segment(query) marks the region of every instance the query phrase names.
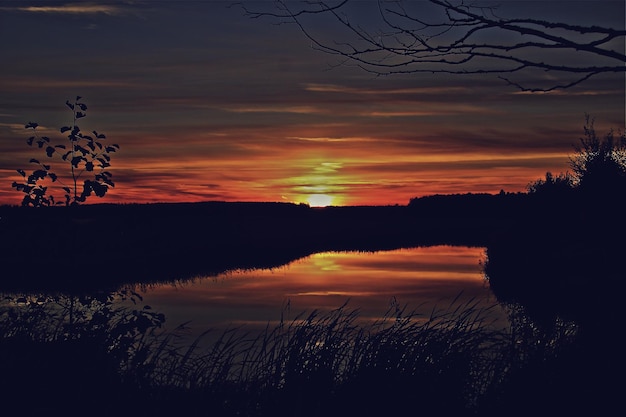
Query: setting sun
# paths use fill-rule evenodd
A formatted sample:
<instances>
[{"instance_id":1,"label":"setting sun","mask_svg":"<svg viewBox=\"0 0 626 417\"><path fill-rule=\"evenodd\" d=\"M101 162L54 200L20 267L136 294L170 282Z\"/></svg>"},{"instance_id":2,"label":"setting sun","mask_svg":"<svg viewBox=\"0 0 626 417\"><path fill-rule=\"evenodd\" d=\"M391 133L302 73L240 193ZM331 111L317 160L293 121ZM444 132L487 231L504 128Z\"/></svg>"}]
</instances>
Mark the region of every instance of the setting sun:
<instances>
[{"instance_id":1,"label":"setting sun","mask_svg":"<svg viewBox=\"0 0 626 417\"><path fill-rule=\"evenodd\" d=\"M308 195L307 202L308 204L313 207L320 207L327 206L331 205L334 199L332 196L325 194L314 194L309 196Z\"/></svg>"}]
</instances>

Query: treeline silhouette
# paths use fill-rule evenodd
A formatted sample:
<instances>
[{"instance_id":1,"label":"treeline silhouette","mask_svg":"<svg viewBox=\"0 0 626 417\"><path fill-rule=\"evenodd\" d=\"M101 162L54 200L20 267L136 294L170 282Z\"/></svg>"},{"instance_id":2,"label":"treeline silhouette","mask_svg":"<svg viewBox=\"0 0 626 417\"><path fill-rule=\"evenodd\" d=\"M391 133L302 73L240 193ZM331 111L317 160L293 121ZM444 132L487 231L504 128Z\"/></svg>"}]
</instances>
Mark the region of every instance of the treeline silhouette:
<instances>
[{"instance_id":1,"label":"treeline silhouette","mask_svg":"<svg viewBox=\"0 0 626 417\"><path fill-rule=\"evenodd\" d=\"M494 233L522 213L521 208L528 198L521 194L479 195L430 196L413 200L407 206L369 206L312 208L305 205L282 203L229 203L225 202L150 204L104 204L38 209L8 206L0 207L0 232L3 236L0 247L4 273L0 285L1 289L62 289L115 287L127 282L181 279L217 273L236 268L263 268L279 266L301 257L322 251L370 251L439 244L486 246Z\"/></svg>"},{"instance_id":2,"label":"treeline silhouette","mask_svg":"<svg viewBox=\"0 0 626 417\"><path fill-rule=\"evenodd\" d=\"M277 266L318 251L333 250L377 250L440 243L481 245L480 228L463 222L457 217L432 223L431 213L405 206L371 207L340 207L312 208L302 205L275 203L236 203L211 202L187 204L88 205L73 207L51 207L41 210L18 207L0 207L0 231L3 236L0 250L6 274L1 285L5 288L15 282L20 284L85 286L120 283L127 279L150 280L181 278L220 272L228 269Z\"/></svg>"},{"instance_id":3,"label":"treeline silhouette","mask_svg":"<svg viewBox=\"0 0 626 417\"><path fill-rule=\"evenodd\" d=\"M566 262L578 257L574 244L584 248L585 257L595 251L599 266L604 258L619 259L616 246L606 239L619 240L623 225L618 215L623 194L613 193L599 196L580 188L570 188L560 193L539 192L519 193L435 195L412 199L407 206L367 206L314 208L303 205L283 203L229 203L225 202L150 204L105 204L37 209L8 206L0 207L0 255L3 266L2 289L61 289L114 287L129 282L151 282L214 274L237 268L263 268L279 266L301 257L322 251L370 251L441 244L488 247L491 261L494 255L502 256L510 245L510 256L532 250L534 259L567 251L573 258Z\"/></svg>"}]
</instances>

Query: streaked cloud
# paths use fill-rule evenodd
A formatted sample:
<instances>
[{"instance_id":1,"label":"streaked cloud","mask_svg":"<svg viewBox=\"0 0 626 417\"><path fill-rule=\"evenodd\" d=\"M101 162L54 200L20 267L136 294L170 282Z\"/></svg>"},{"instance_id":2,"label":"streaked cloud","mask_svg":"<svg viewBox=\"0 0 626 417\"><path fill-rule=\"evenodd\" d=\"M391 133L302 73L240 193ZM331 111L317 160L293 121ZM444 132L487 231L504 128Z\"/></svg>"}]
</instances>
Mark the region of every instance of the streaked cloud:
<instances>
[{"instance_id":1,"label":"streaked cloud","mask_svg":"<svg viewBox=\"0 0 626 417\"><path fill-rule=\"evenodd\" d=\"M359 143L363 144L364 143L376 141L377 140L372 138L354 137L339 137L335 138L331 137L289 137L289 139L293 139L298 141L327 143L328 142L342 142Z\"/></svg>"},{"instance_id":2,"label":"streaked cloud","mask_svg":"<svg viewBox=\"0 0 626 417\"><path fill-rule=\"evenodd\" d=\"M124 8L117 5L109 4L102 4L86 2L76 3L69 3L56 6L45 5L14 7L1 7L0 10L12 10L24 12L35 13L68 14L103 14L112 15L124 13Z\"/></svg>"},{"instance_id":3,"label":"streaked cloud","mask_svg":"<svg viewBox=\"0 0 626 417\"><path fill-rule=\"evenodd\" d=\"M269 105L263 105L261 104L256 106L228 107L222 108L227 111L239 113L292 113L301 114L324 113L328 113L328 111L318 107L302 105L298 106L291 106L287 105L283 106Z\"/></svg>"},{"instance_id":4,"label":"streaked cloud","mask_svg":"<svg viewBox=\"0 0 626 417\"><path fill-rule=\"evenodd\" d=\"M483 107L474 105L463 105L462 104L441 106L431 105L424 104L424 110L410 109L409 106L397 106L400 108L394 109L373 110L373 111L359 113L360 116L367 117L417 117L438 116L473 113L492 113L490 114L497 113L497 109Z\"/></svg>"},{"instance_id":5,"label":"streaked cloud","mask_svg":"<svg viewBox=\"0 0 626 417\"><path fill-rule=\"evenodd\" d=\"M419 87L405 88L399 87L387 89L379 89L361 88L330 84L306 84L304 88L308 91L364 95L379 95L384 94L388 95L417 94L426 94L430 95L435 94L448 94L452 93L457 94L461 92L466 92L472 89L468 87L460 86L424 87Z\"/></svg>"}]
</instances>

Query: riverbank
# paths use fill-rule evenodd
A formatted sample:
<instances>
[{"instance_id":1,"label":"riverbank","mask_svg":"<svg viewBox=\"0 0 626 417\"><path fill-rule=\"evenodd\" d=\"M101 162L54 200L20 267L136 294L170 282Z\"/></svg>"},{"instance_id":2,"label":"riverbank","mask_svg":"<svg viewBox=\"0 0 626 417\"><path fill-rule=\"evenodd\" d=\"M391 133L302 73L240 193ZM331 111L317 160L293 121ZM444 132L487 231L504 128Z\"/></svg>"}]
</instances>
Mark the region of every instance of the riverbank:
<instances>
[{"instance_id":1,"label":"riverbank","mask_svg":"<svg viewBox=\"0 0 626 417\"><path fill-rule=\"evenodd\" d=\"M592 195L576 191L563 194L530 194L520 193L437 195L414 199L406 206L313 207L286 203L251 203L223 202L119 205L105 204L35 209L9 206L0 206L0 260L2 267L0 290L74 290L113 289L127 283L147 283L189 279L201 275L212 275L234 269L277 267L314 253L328 251L373 251L433 245L455 245L490 248L491 257L505 258L509 267L531 265L527 258L551 259L558 254L559 263L584 261L587 276L609 261L614 264L625 242L619 237L625 232L623 224L610 216L608 210L618 213L624 206L617 195Z\"/></svg>"},{"instance_id":2,"label":"riverbank","mask_svg":"<svg viewBox=\"0 0 626 417\"><path fill-rule=\"evenodd\" d=\"M38 209L15 207L0 207L0 232L3 237L0 248L3 276L0 286L5 290L21 288L60 289L84 289L116 286L130 281L149 282L188 278L219 273L230 269L275 267L319 251L371 251L438 244L483 245L491 230L489 218L463 215L439 215L407 206L351 207L312 208L304 205L273 203L232 203L214 202L185 204L92 205Z\"/></svg>"}]
</instances>

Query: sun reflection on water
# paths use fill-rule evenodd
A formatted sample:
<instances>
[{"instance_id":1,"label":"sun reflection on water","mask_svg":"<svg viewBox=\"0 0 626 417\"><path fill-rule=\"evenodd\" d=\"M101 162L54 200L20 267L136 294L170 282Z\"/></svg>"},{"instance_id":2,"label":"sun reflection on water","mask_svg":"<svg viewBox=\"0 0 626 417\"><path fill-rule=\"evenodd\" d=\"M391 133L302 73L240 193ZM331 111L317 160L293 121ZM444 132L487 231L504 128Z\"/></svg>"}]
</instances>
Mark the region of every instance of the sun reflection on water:
<instances>
[{"instance_id":1,"label":"sun reflection on water","mask_svg":"<svg viewBox=\"0 0 626 417\"><path fill-rule=\"evenodd\" d=\"M358 252L328 252L315 254L275 269L235 271L176 285L163 285L147 290L143 298L154 309L165 313L170 327L192 320L190 326L200 332L208 328L223 327L239 324L262 327L280 317L282 308L288 304L293 315L314 310L327 311L337 308L347 302L350 307L358 309L363 320L373 320L386 312L392 299L411 309L421 308L426 316L435 306L445 308L461 294L459 302L474 299L486 306L495 304L495 300L486 283L479 264L484 256L484 248L436 246L368 253Z\"/></svg>"}]
</instances>

